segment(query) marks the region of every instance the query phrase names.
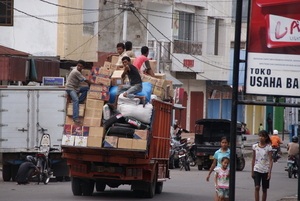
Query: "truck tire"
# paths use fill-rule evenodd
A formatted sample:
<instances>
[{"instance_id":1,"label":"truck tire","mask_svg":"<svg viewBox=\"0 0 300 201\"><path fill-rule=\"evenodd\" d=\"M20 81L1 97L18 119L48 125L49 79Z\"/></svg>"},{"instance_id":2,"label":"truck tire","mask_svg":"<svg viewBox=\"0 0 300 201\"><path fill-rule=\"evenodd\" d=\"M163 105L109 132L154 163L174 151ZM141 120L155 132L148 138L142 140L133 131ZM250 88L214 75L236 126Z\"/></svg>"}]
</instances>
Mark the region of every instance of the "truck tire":
<instances>
[{"instance_id":1,"label":"truck tire","mask_svg":"<svg viewBox=\"0 0 300 201\"><path fill-rule=\"evenodd\" d=\"M113 124L119 122L125 122L125 118L123 117L121 113L118 113L112 116L103 123L103 127L106 129L107 129Z\"/></svg>"},{"instance_id":2,"label":"truck tire","mask_svg":"<svg viewBox=\"0 0 300 201\"><path fill-rule=\"evenodd\" d=\"M91 196L93 194L94 190L94 184L95 184L94 180L90 180L91 179L87 180L83 180L81 181L82 193L85 196Z\"/></svg>"},{"instance_id":3,"label":"truck tire","mask_svg":"<svg viewBox=\"0 0 300 201\"><path fill-rule=\"evenodd\" d=\"M96 190L99 192L103 192L105 190L106 186L106 184L105 183L100 181L96 181Z\"/></svg>"},{"instance_id":4,"label":"truck tire","mask_svg":"<svg viewBox=\"0 0 300 201\"><path fill-rule=\"evenodd\" d=\"M11 165L3 165L2 172L2 177L4 181L10 181L11 179Z\"/></svg>"},{"instance_id":5,"label":"truck tire","mask_svg":"<svg viewBox=\"0 0 300 201\"><path fill-rule=\"evenodd\" d=\"M12 165L11 168L11 175L12 181L15 181L15 178L17 174L19 167L19 165Z\"/></svg>"},{"instance_id":6,"label":"truck tire","mask_svg":"<svg viewBox=\"0 0 300 201\"><path fill-rule=\"evenodd\" d=\"M175 165L174 156L171 156L169 160L169 169L175 169Z\"/></svg>"},{"instance_id":7,"label":"truck tire","mask_svg":"<svg viewBox=\"0 0 300 201\"><path fill-rule=\"evenodd\" d=\"M244 169L245 165L245 160L242 156L242 158L237 158L237 163L236 170L238 171L242 171Z\"/></svg>"},{"instance_id":8,"label":"truck tire","mask_svg":"<svg viewBox=\"0 0 300 201\"><path fill-rule=\"evenodd\" d=\"M156 184L155 193L157 194L161 194L163 189L163 182L157 182Z\"/></svg>"},{"instance_id":9,"label":"truck tire","mask_svg":"<svg viewBox=\"0 0 300 201\"><path fill-rule=\"evenodd\" d=\"M147 198L153 198L154 194L155 194L157 179L157 174L155 170L154 175L153 181L148 183L149 187L148 185L148 191L146 191L145 196Z\"/></svg>"},{"instance_id":10,"label":"truck tire","mask_svg":"<svg viewBox=\"0 0 300 201\"><path fill-rule=\"evenodd\" d=\"M82 181L81 179L74 177L71 178L72 185L72 189L73 195L77 196L82 195L82 186L81 188Z\"/></svg>"}]
</instances>

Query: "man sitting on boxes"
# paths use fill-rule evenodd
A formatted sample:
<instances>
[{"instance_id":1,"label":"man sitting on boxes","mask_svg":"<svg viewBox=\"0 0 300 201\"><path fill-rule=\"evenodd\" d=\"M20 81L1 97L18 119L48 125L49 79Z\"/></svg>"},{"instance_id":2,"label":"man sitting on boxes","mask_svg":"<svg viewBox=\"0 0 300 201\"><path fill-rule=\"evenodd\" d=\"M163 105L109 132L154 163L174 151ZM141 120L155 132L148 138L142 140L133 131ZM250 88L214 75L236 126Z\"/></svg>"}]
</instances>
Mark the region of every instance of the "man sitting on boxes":
<instances>
[{"instance_id":1,"label":"man sitting on boxes","mask_svg":"<svg viewBox=\"0 0 300 201\"><path fill-rule=\"evenodd\" d=\"M66 85L66 91L71 97L73 101L73 122L78 123L82 123L79 119L78 114L79 116L79 104L82 104L86 97L89 90L89 87L79 87L80 82L84 82L83 81L89 84L95 84L88 80L81 74L82 69L85 67L85 63L83 60L79 60L77 63L77 65L71 72L68 77ZM80 97L78 99L78 94L81 93Z\"/></svg>"},{"instance_id":2,"label":"man sitting on boxes","mask_svg":"<svg viewBox=\"0 0 300 201\"><path fill-rule=\"evenodd\" d=\"M116 64L117 66L121 66L123 65L122 62L122 58L126 56L128 56L125 50L125 45L122 43L118 43L116 47L117 47L117 51L119 55L118 60Z\"/></svg>"},{"instance_id":3,"label":"man sitting on boxes","mask_svg":"<svg viewBox=\"0 0 300 201\"><path fill-rule=\"evenodd\" d=\"M142 102L144 107L146 102L146 97L144 96L134 95L137 93L142 91L142 81L139 73L137 68L131 64L131 61L129 57L126 56L122 58L123 65L124 67L124 71L121 76L123 79L127 73L128 76L130 81L130 85L120 85L117 90L115 100L113 104L110 104L108 105L114 108L117 108L117 104L119 95L124 92L126 92L122 95L131 99L135 98L139 98Z\"/></svg>"},{"instance_id":4,"label":"man sitting on boxes","mask_svg":"<svg viewBox=\"0 0 300 201\"><path fill-rule=\"evenodd\" d=\"M147 46L143 46L141 49L141 55L135 58L133 65L137 68L138 68L141 73L148 74L153 77L155 77L155 76L152 69L151 68L149 60L147 57L149 53L149 48Z\"/></svg>"}]
</instances>

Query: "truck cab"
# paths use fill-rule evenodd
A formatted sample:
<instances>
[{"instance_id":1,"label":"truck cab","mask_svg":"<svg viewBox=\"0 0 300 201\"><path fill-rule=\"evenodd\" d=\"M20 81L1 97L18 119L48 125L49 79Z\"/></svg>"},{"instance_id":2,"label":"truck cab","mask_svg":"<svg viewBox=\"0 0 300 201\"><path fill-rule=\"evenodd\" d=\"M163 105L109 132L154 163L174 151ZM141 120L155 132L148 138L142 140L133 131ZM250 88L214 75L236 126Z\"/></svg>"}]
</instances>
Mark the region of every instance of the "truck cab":
<instances>
[{"instance_id":1,"label":"truck cab","mask_svg":"<svg viewBox=\"0 0 300 201\"><path fill-rule=\"evenodd\" d=\"M214 154L220 147L220 139L225 135L230 141L230 129L231 121L226 119L200 119L195 122L195 136L196 152L197 158L198 170L202 170L203 168L207 170L209 169L212 163L214 158ZM237 162L236 169L240 171L244 170L245 164L245 160L243 154L244 147L243 142L247 139L242 134L241 130L242 124L238 122L237 124L236 139L236 154Z\"/></svg>"}]
</instances>

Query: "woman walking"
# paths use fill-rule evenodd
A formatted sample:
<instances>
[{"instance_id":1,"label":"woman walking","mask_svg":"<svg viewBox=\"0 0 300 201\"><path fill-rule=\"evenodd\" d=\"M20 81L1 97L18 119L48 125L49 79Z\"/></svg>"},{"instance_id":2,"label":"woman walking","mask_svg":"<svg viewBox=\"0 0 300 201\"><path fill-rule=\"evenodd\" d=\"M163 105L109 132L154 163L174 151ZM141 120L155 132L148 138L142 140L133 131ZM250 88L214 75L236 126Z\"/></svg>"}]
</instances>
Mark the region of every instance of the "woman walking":
<instances>
[{"instance_id":1,"label":"woman walking","mask_svg":"<svg viewBox=\"0 0 300 201\"><path fill-rule=\"evenodd\" d=\"M267 197L267 190L269 187L269 185L273 163L272 158L272 150L271 141L267 131L263 130L259 132L259 142L253 145L252 150L253 148L252 161L252 178L254 179L255 191L255 201L259 201L259 193L261 185L262 183L262 201L266 201Z\"/></svg>"}]
</instances>

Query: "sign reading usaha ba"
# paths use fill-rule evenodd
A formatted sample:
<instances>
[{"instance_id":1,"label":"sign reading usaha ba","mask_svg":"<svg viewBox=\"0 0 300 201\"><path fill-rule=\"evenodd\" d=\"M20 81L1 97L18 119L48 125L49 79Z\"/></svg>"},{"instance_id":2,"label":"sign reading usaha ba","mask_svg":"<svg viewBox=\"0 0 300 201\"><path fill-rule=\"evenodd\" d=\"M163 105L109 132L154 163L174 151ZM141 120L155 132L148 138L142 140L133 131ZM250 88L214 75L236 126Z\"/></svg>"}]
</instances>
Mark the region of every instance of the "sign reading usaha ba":
<instances>
[{"instance_id":1,"label":"sign reading usaha ba","mask_svg":"<svg viewBox=\"0 0 300 201\"><path fill-rule=\"evenodd\" d=\"M252 3L251 8L248 36L249 34L248 47L247 64L245 88L247 94L275 95L286 96L299 96L300 92L300 59L299 55L300 51L300 26L299 22L300 18L300 2L291 0L253 0Z\"/></svg>"}]
</instances>

